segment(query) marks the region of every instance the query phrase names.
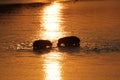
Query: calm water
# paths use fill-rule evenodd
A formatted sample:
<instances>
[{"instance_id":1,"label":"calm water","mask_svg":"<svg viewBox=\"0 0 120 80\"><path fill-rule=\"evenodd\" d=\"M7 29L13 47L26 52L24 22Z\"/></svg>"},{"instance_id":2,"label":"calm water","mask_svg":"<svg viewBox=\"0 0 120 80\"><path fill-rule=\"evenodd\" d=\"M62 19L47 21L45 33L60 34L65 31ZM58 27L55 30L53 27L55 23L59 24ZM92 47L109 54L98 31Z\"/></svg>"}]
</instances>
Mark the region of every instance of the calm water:
<instances>
[{"instance_id":1,"label":"calm water","mask_svg":"<svg viewBox=\"0 0 120 80\"><path fill-rule=\"evenodd\" d=\"M0 6L0 80L120 80L120 23L120 7L119 2L111 1L95 1L91 2L80 2L72 3L74 2L64 3L58 3L39 5L15 5L4 7L6 6ZM64 49L60 49L56 47L57 41L60 37L74 35L81 39L81 49L77 48ZM53 46L52 50L43 52L35 53L32 50L32 42L37 39L48 39L53 42Z\"/></svg>"}]
</instances>

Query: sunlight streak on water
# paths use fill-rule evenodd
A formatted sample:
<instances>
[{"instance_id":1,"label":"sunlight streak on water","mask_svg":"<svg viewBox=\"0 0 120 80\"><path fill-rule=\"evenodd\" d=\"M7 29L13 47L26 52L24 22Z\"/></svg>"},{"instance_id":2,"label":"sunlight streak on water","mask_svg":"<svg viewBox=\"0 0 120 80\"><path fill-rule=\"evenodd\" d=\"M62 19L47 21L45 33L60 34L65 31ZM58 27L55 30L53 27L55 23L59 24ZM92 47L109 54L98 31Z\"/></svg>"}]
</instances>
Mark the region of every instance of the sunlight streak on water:
<instances>
[{"instance_id":1,"label":"sunlight streak on water","mask_svg":"<svg viewBox=\"0 0 120 80\"><path fill-rule=\"evenodd\" d=\"M63 57L61 56L60 55L55 53L56 52L52 52L50 53L45 55L44 57L44 59L45 57L43 66L44 68L45 76L45 80L63 80L60 78L62 78L61 74L61 70L62 66L59 60Z\"/></svg>"},{"instance_id":2,"label":"sunlight streak on water","mask_svg":"<svg viewBox=\"0 0 120 80\"><path fill-rule=\"evenodd\" d=\"M56 39L61 36L62 36L62 33L60 32L61 30L60 25L61 27L61 13L62 5L61 5L58 3L55 3L51 4L52 5L46 7L43 12L43 19L42 17L43 22L42 25L44 29L43 36L42 38L44 39L48 39L52 41Z\"/></svg>"}]
</instances>

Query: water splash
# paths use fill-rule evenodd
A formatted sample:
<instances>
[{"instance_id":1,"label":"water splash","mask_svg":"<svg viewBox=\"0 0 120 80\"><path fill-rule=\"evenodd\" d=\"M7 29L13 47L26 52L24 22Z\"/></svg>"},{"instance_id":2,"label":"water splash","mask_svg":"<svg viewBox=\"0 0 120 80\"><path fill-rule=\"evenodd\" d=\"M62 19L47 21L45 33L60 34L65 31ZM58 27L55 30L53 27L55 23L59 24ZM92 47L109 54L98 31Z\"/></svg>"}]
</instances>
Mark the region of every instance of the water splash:
<instances>
[{"instance_id":1,"label":"water splash","mask_svg":"<svg viewBox=\"0 0 120 80\"><path fill-rule=\"evenodd\" d=\"M67 52L70 53L77 52L75 53L83 52L87 53L92 52L119 52L120 50L120 44L118 43L101 43L103 44L95 43L88 43L84 42L86 43L81 43L81 44L80 48L63 48L53 47L52 50L53 51ZM0 45L0 50L3 51L24 51L24 50L28 51L28 50L32 51L32 42L28 41L24 42L11 41L9 42L1 42ZM55 44L54 42L53 44Z\"/></svg>"}]
</instances>

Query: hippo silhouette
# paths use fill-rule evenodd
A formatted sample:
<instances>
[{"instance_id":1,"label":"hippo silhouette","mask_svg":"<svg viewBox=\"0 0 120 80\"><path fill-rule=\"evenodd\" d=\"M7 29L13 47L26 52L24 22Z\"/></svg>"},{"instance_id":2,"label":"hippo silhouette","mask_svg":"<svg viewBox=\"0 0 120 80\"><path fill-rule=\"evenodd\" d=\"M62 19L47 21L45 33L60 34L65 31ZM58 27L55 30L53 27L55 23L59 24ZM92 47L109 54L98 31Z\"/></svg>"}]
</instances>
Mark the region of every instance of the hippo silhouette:
<instances>
[{"instance_id":1,"label":"hippo silhouette","mask_svg":"<svg viewBox=\"0 0 120 80\"><path fill-rule=\"evenodd\" d=\"M78 37L74 36L67 36L69 37L64 37L59 39L57 45L59 47L79 47L80 45L80 39Z\"/></svg>"},{"instance_id":2,"label":"hippo silhouette","mask_svg":"<svg viewBox=\"0 0 120 80\"><path fill-rule=\"evenodd\" d=\"M48 40L35 40L33 43L33 49L34 51L38 51L44 49L48 49L52 48L52 43Z\"/></svg>"}]
</instances>

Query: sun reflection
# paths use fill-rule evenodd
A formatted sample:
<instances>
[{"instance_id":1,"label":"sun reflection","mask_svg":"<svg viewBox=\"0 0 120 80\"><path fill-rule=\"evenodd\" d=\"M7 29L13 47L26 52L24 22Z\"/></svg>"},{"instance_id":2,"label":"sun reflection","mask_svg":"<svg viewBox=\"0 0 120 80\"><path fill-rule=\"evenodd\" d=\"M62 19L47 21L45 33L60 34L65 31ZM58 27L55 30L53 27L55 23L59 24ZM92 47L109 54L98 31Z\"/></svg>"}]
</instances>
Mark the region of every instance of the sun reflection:
<instances>
[{"instance_id":1,"label":"sun reflection","mask_svg":"<svg viewBox=\"0 0 120 80\"><path fill-rule=\"evenodd\" d=\"M55 3L51 4L52 5L46 7L43 12L43 21L42 25L45 31L43 33L43 37L41 38L45 39L48 39L52 41L61 36L62 35L61 31L62 32L60 27L61 23L61 13L62 5L58 3Z\"/></svg>"},{"instance_id":2,"label":"sun reflection","mask_svg":"<svg viewBox=\"0 0 120 80\"><path fill-rule=\"evenodd\" d=\"M45 80L62 80L61 77L62 79L61 74L61 64L59 60L62 58L60 55L53 52L50 53L45 55L44 64L45 78Z\"/></svg>"}]
</instances>

